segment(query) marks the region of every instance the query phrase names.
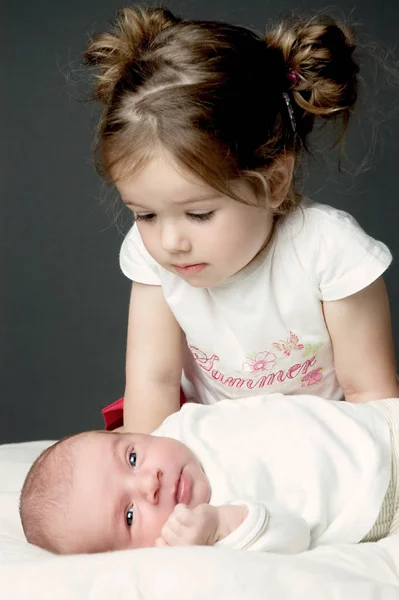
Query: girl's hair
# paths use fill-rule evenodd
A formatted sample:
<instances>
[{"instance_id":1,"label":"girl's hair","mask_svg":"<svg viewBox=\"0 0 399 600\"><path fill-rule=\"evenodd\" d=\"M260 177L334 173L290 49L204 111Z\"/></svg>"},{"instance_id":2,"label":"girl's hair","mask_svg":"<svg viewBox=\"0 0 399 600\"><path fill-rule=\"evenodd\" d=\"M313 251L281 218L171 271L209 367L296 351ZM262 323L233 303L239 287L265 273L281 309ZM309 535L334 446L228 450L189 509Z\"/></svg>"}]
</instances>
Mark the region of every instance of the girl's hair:
<instances>
[{"instance_id":1,"label":"girl's hair","mask_svg":"<svg viewBox=\"0 0 399 600\"><path fill-rule=\"evenodd\" d=\"M264 37L242 27L214 21L181 20L164 8L136 7L121 9L112 28L91 40L84 55L85 63L97 69L94 97L105 106L98 128L98 171L112 182L114 166L125 162L134 170L144 164L157 147L165 148L179 164L222 193L237 199L231 185L235 179L247 180L258 197L268 191L268 169L276 159L288 152L298 158L301 151L309 149L308 139L317 118L337 121L339 128L338 140L343 138L357 98L358 66L353 57L355 47L353 30L323 15L307 19L288 19L271 28ZM285 214L299 203L301 195L292 188L279 210ZM294 114L289 117L290 104Z\"/></svg>"}]
</instances>

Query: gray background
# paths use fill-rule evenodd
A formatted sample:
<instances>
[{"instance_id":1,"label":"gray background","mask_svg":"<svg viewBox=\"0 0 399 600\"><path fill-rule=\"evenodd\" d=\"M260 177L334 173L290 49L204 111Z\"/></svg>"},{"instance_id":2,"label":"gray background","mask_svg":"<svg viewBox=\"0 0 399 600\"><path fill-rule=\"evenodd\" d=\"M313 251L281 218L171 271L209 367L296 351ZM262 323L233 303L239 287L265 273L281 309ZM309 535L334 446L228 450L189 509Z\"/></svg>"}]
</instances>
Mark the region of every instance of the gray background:
<instances>
[{"instance_id":1,"label":"gray background","mask_svg":"<svg viewBox=\"0 0 399 600\"><path fill-rule=\"evenodd\" d=\"M1 405L0 442L59 437L84 429L102 427L100 408L120 396L124 388L125 335L130 284L118 270L118 253L123 235L129 227L129 216L112 209L116 195L104 188L94 171L90 155L91 133L96 113L95 108L83 101L87 87L79 59L89 34L104 27L121 3L110 0L50 0L14 2L7 0L2 12L1 112L2 116L0 246L1 289L0 300L0 398ZM369 63L363 74L370 83L368 105L361 107L349 138L347 151L353 163L352 173L365 160L374 138L376 147L370 168L356 177L348 174L338 175L331 166L316 164L307 179L305 188L314 198L350 211L368 232L387 243L396 258L399 253L397 192L399 120L397 115L379 125L377 138L375 125L398 98L398 90L386 89L375 95L382 82L372 74ZM325 8L325 2L239 0L185 1L165 3L168 7L185 17L224 20L262 30L268 20L293 9L315 10ZM336 0L334 6L357 23L361 32L391 48L396 45L399 20L399 3L395 0ZM392 307L395 340L399 339L399 267L395 261L386 276Z\"/></svg>"}]
</instances>

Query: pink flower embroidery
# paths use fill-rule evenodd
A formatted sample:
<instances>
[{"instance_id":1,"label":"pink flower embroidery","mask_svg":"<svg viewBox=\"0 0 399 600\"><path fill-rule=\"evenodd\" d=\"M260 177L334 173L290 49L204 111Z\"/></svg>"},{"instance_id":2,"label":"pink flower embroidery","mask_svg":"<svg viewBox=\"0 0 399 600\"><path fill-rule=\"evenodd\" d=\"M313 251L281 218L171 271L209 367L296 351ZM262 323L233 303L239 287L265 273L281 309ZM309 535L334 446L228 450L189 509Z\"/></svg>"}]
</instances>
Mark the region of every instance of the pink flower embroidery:
<instances>
[{"instance_id":1,"label":"pink flower embroidery","mask_svg":"<svg viewBox=\"0 0 399 600\"><path fill-rule=\"evenodd\" d=\"M285 356L290 356L292 350L299 350L304 348L303 344L299 344L299 339L297 335L290 331L290 337L285 341L281 340L277 343L273 343L272 346L278 350L283 351Z\"/></svg>"},{"instance_id":2,"label":"pink flower embroidery","mask_svg":"<svg viewBox=\"0 0 399 600\"><path fill-rule=\"evenodd\" d=\"M213 367L214 362L219 360L219 357L217 355L213 355L209 358L203 351L192 345L188 345L189 348L194 358L202 369L206 371L211 371Z\"/></svg>"},{"instance_id":3,"label":"pink flower embroidery","mask_svg":"<svg viewBox=\"0 0 399 600\"><path fill-rule=\"evenodd\" d=\"M319 382L323 379L323 375L321 372L322 368L317 368L310 372L302 378L302 382L301 387L304 387L314 385Z\"/></svg>"},{"instance_id":4,"label":"pink flower embroidery","mask_svg":"<svg viewBox=\"0 0 399 600\"><path fill-rule=\"evenodd\" d=\"M243 363L242 367L245 372L249 373L253 373L259 371L264 371L269 372L274 368L276 361L276 355L267 351L262 352L258 352L254 359L248 357L246 362Z\"/></svg>"}]
</instances>

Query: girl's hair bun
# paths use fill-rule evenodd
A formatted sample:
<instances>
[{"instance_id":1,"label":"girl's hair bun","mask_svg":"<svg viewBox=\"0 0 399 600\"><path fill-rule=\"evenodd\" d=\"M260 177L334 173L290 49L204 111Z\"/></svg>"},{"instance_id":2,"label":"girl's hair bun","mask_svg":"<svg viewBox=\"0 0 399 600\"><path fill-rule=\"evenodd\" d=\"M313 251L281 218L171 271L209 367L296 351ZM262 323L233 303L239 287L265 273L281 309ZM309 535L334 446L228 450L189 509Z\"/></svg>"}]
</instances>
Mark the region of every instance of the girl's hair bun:
<instances>
[{"instance_id":1,"label":"girl's hair bun","mask_svg":"<svg viewBox=\"0 0 399 600\"><path fill-rule=\"evenodd\" d=\"M265 39L269 46L278 49L282 52L288 72L293 71L291 91L299 111L298 115L303 117L298 129L303 140L311 130L316 117L327 119L343 119L344 130L356 102L358 91L358 77L359 67L354 57L355 43L353 29L326 16L318 16L307 20L295 18L285 20L278 26L270 30Z\"/></svg>"},{"instance_id":2,"label":"girl's hair bun","mask_svg":"<svg viewBox=\"0 0 399 600\"><path fill-rule=\"evenodd\" d=\"M97 81L93 91L94 97L106 105L112 97L115 87L126 70L132 63L137 61L145 52L161 31L180 22L171 12L163 8L153 7L125 8L119 11L112 29L108 32L99 34L91 39L84 54L84 63L97 68Z\"/></svg>"}]
</instances>

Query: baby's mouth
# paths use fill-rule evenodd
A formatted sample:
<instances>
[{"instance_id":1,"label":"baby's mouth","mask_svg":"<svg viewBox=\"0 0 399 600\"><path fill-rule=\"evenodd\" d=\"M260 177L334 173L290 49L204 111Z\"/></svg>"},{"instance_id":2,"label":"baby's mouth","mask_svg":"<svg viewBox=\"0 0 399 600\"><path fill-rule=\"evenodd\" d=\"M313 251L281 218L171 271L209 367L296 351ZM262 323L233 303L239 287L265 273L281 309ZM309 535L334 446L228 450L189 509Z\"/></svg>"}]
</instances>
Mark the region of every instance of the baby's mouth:
<instances>
[{"instance_id":1,"label":"baby's mouth","mask_svg":"<svg viewBox=\"0 0 399 600\"><path fill-rule=\"evenodd\" d=\"M184 468L182 468L178 476L174 486L173 495L174 503L177 504L178 504L178 498L180 482L183 469Z\"/></svg>"},{"instance_id":2,"label":"baby's mouth","mask_svg":"<svg viewBox=\"0 0 399 600\"><path fill-rule=\"evenodd\" d=\"M176 504L184 504L188 505L191 499L193 482L189 474L185 471L183 466L182 472L181 470L176 486L175 499Z\"/></svg>"}]
</instances>

